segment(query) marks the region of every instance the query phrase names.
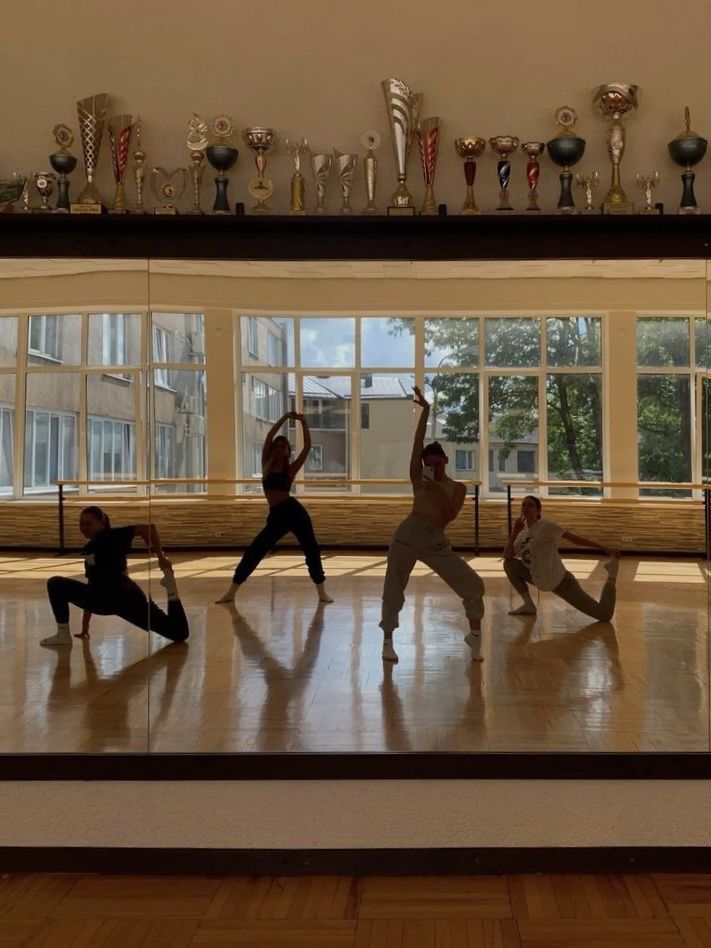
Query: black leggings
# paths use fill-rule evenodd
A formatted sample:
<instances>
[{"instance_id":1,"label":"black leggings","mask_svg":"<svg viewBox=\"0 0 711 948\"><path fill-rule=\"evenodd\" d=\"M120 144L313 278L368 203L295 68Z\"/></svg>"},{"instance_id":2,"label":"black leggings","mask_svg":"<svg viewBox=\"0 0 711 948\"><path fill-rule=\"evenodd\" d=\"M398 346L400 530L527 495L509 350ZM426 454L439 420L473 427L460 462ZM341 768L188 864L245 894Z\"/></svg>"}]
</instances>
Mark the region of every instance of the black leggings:
<instances>
[{"instance_id":1,"label":"black leggings","mask_svg":"<svg viewBox=\"0 0 711 948\"><path fill-rule=\"evenodd\" d=\"M307 511L295 498L290 498L271 508L264 528L257 536L246 550L234 573L233 583L242 584L251 574L264 557L286 533L293 532L304 554L309 574L314 583L320 584L325 581L319 547L315 537L311 520Z\"/></svg>"},{"instance_id":2,"label":"black leggings","mask_svg":"<svg viewBox=\"0 0 711 948\"><path fill-rule=\"evenodd\" d=\"M69 603L99 615L115 615L147 631L151 630L174 642L183 642L190 636L186 615L179 599L168 600L167 615L152 600L148 600L141 588L129 577L122 577L118 583L109 587L90 584L55 575L48 580L47 587L50 603L57 623L69 622Z\"/></svg>"}]
</instances>

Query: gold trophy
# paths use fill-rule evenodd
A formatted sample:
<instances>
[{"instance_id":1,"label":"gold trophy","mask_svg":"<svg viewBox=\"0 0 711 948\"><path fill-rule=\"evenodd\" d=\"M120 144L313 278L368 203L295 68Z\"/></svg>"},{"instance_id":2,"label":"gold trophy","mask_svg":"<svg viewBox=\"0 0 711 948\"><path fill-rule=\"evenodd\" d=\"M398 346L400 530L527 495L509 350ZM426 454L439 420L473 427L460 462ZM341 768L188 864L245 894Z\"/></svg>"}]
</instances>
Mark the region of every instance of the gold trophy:
<instances>
[{"instance_id":1,"label":"gold trophy","mask_svg":"<svg viewBox=\"0 0 711 948\"><path fill-rule=\"evenodd\" d=\"M314 213L322 215L326 213L325 202L325 195L332 164L333 156L325 154L317 154L310 151L311 168L316 187L317 201Z\"/></svg>"},{"instance_id":2,"label":"gold trophy","mask_svg":"<svg viewBox=\"0 0 711 948\"><path fill-rule=\"evenodd\" d=\"M284 142L284 147L291 157L294 164L294 171L290 180L290 205L289 214L294 215L302 215L306 214L305 199L305 181L301 171L301 158L308 150L308 143L306 139L299 140L287 138Z\"/></svg>"},{"instance_id":3,"label":"gold trophy","mask_svg":"<svg viewBox=\"0 0 711 948\"><path fill-rule=\"evenodd\" d=\"M583 214L592 214L596 213L596 209L593 204L593 192L597 187L599 183L599 175L597 171L593 170L590 175L586 176L577 172L575 179L576 186L580 187L584 193L586 202L580 213Z\"/></svg>"},{"instance_id":4,"label":"gold trophy","mask_svg":"<svg viewBox=\"0 0 711 948\"><path fill-rule=\"evenodd\" d=\"M437 162L440 125L440 117L429 117L421 120L417 126L417 134L422 168L425 185L425 193L420 213L422 215L431 216L437 214L437 206L433 188Z\"/></svg>"},{"instance_id":5,"label":"gold trophy","mask_svg":"<svg viewBox=\"0 0 711 948\"><path fill-rule=\"evenodd\" d=\"M607 146L612 166L611 184L603 203L603 214L634 214L634 205L627 198L620 181L620 164L625 150L625 130L620 121L624 115L638 106L637 96L638 86L624 83L608 83L598 87L593 96L593 102L602 116L610 119L612 123L608 131Z\"/></svg>"},{"instance_id":6,"label":"gold trophy","mask_svg":"<svg viewBox=\"0 0 711 948\"><path fill-rule=\"evenodd\" d=\"M154 214L159 215L175 215L179 213L176 203L180 200L188 185L189 179L189 174L186 168L180 168L170 171L160 167L154 167L151 173L151 186L154 194L159 202L162 200L168 202L155 207Z\"/></svg>"},{"instance_id":7,"label":"gold trophy","mask_svg":"<svg viewBox=\"0 0 711 948\"><path fill-rule=\"evenodd\" d=\"M103 93L90 96L77 102L78 119L87 181L86 185L78 197L77 202L70 206L71 213L102 213L104 209L101 196L93 183L98 161L103 133L110 102L108 94Z\"/></svg>"},{"instance_id":8,"label":"gold trophy","mask_svg":"<svg viewBox=\"0 0 711 948\"><path fill-rule=\"evenodd\" d=\"M362 134L360 140L361 144L366 150L366 155L363 161L364 178L367 202L361 213L365 215L379 214L375 201L377 178L377 160L375 153L381 143L381 138L378 132L369 129Z\"/></svg>"},{"instance_id":9,"label":"gold trophy","mask_svg":"<svg viewBox=\"0 0 711 948\"><path fill-rule=\"evenodd\" d=\"M147 158L146 152L142 149L141 142L141 135L142 129L140 116L137 116L135 128L136 147L133 152L132 158L133 172L136 194L136 205L134 213L141 214L145 213L143 197L145 173L145 165Z\"/></svg>"},{"instance_id":10,"label":"gold trophy","mask_svg":"<svg viewBox=\"0 0 711 948\"><path fill-rule=\"evenodd\" d=\"M466 195L464 204L460 212L461 215L477 215L481 213L476 203L473 190L476 174L476 160L484 151L486 144L485 139L473 136L468 136L455 139L454 144L458 156L464 160L464 171L466 183Z\"/></svg>"},{"instance_id":11,"label":"gold trophy","mask_svg":"<svg viewBox=\"0 0 711 948\"><path fill-rule=\"evenodd\" d=\"M352 214L352 209L350 203L350 196L353 179L357 163L357 155L340 153L338 150L334 149L333 154L334 163L341 188L342 200L340 211L341 215L347 215Z\"/></svg>"},{"instance_id":12,"label":"gold trophy","mask_svg":"<svg viewBox=\"0 0 711 948\"><path fill-rule=\"evenodd\" d=\"M128 208L124 184L125 173L128 159L131 134L134 127L132 115L124 114L110 118L108 125L108 132L112 165L116 187L111 208L111 213L128 213Z\"/></svg>"},{"instance_id":13,"label":"gold trophy","mask_svg":"<svg viewBox=\"0 0 711 948\"><path fill-rule=\"evenodd\" d=\"M208 144L208 129L206 121L193 112L193 116L188 122L187 139L186 143L190 154L191 167L190 172L193 194L193 206L188 213L192 215L202 215L203 213L200 202L200 189L204 169L205 149Z\"/></svg>"},{"instance_id":14,"label":"gold trophy","mask_svg":"<svg viewBox=\"0 0 711 948\"><path fill-rule=\"evenodd\" d=\"M257 177L250 180L248 184L248 190L251 196L257 200L257 204L252 207L251 213L272 213L266 202L274 191L273 181L265 177L266 163L266 155L269 150L275 147L278 141L278 137L272 128L256 126L244 129L242 136L244 142L255 154L255 163L257 171Z\"/></svg>"},{"instance_id":15,"label":"gold trophy","mask_svg":"<svg viewBox=\"0 0 711 948\"><path fill-rule=\"evenodd\" d=\"M655 171L650 175L636 174L636 185L645 192L645 205L640 209L638 213L646 215L658 215L661 210L652 203L652 197L653 189L658 185L660 178L659 172Z\"/></svg>"},{"instance_id":16,"label":"gold trophy","mask_svg":"<svg viewBox=\"0 0 711 948\"><path fill-rule=\"evenodd\" d=\"M398 185L391 198L392 204L387 209L388 215L415 215L415 208L413 198L406 185L408 163L413 135L418 123L422 99L422 93L413 93L405 82L396 78L389 78L381 82L385 100L392 137Z\"/></svg>"},{"instance_id":17,"label":"gold trophy","mask_svg":"<svg viewBox=\"0 0 711 948\"><path fill-rule=\"evenodd\" d=\"M497 175L499 183L499 202L495 211L504 212L513 212L510 202L508 188L510 180L511 166L508 156L516 151L519 146L519 140L516 136L504 135L489 138L490 147L498 154L497 169Z\"/></svg>"}]
</instances>

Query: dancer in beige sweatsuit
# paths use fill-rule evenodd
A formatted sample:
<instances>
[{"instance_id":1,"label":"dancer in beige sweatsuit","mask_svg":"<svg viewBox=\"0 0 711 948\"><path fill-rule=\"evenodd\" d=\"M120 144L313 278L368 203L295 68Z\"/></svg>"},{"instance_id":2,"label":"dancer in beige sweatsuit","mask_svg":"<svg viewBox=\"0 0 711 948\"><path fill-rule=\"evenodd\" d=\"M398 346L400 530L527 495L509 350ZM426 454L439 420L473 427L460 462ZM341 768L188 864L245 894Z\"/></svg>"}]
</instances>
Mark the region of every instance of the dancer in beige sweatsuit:
<instances>
[{"instance_id":1,"label":"dancer in beige sweatsuit","mask_svg":"<svg viewBox=\"0 0 711 948\"><path fill-rule=\"evenodd\" d=\"M444 473L448 458L438 441L423 447L430 406L418 388L414 387L414 402L423 409L416 428L410 463L410 476L414 496L412 512L398 527L389 549L383 595L381 626L384 633L382 660L397 662L398 658L393 646L393 630L398 627L398 615L404 603L404 591L415 563L420 559L442 578L462 599L469 625L465 641L470 648L472 660L481 661L481 619L484 613L483 600L484 587L481 579L460 556L454 553L443 531L446 525L456 518L464 502L466 491L465 485L452 480Z\"/></svg>"}]
</instances>

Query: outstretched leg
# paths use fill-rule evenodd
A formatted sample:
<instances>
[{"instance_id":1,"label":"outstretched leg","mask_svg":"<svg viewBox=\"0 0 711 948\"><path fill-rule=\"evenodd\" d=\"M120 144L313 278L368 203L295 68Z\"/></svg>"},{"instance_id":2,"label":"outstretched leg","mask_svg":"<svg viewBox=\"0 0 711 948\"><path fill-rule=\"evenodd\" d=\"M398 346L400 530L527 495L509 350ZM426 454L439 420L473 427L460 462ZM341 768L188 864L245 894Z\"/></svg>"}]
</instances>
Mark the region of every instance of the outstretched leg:
<instances>
[{"instance_id":1,"label":"outstretched leg","mask_svg":"<svg viewBox=\"0 0 711 948\"><path fill-rule=\"evenodd\" d=\"M130 579L126 579L122 585L120 602L116 614L134 625L147 631L152 631L174 642L183 642L189 637L189 629L187 619L180 599L169 594L167 612L163 612L152 600L148 600L140 587Z\"/></svg>"},{"instance_id":2,"label":"outstretched leg","mask_svg":"<svg viewBox=\"0 0 711 948\"><path fill-rule=\"evenodd\" d=\"M399 626L398 617L404 603L404 592L418 557L417 549L394 538L388 551L386 572L382 597L382 613L380 625L384 633L384 640L382 656L384 660L397 662L398 658L393 646L393 630Z\"/></svg>"},{"instance_id":3,"label":"outstretched leg","mask_svg":"<svg viewBox=\"0 0 711 948\"><path fill-rule=\"evenodd\" d=\"M484 614L483 594L484 596L484 584L479 576L461 557L450 549L443 549L422 554L421 559L446 582L449 587L462 599L466 615L469 621L470 631L465 637L466 644L470 647L472 660L481 661L481 620Z\"/></svg>"},{"instance_id":4,"label":"outstretched leg","mask_svg":"<svg viewBox=\"0 0 711 948\"><path fill-rule=\"evenodd\" d=\"M584 591L575 577L567 570L562 582L552 591L558 596L582 612L600 621L610 621L615 611L616 599L616 571L617 559L607 564L608 578L605 584L599 601L592 598Z\"/></svg>"},{"instance_id":5,"label":"outstretched leg","mask_svg":"<svg viewBox=\"0 0 711 948\"><path fill-rule=\"evenodd\" d=\"M47 589L51 607L57 623L57 631L55 635L41 640L40 644L47 646L72 646L72 640L69 623L69 604L75 605L82 609L99 614L111 614L113 609L107 602L102 601L96 590L86 583L60 576L53 576L47 582Z\"/></svg>"},{"instance_id":6,"label":"outstretched leg","mask_svg":"<svg viewBox=\"0 0 711 948\"><path fill-rule=\"evenodd\" d=\"M522 605L514 609L510 610L509 614L514 615L535 615L537 611L529 590L528 584L532 584L532 578L529 570L522 560L515 558L504 560L504 569L507 576L514 588L521 596L523 600Z\"/></svg>"},{"instance_id":7,"label":"outstretched leg","mask_svg":"<svg viewBox=\"0 0 711 948\"><path fill-rule=\"evenodd\" d=\"M322 564L320 548L316 539L311 519L307 511L297 500L292 504L291 525L291 531L299 543L304 554L309 574L317 588L319 600L326 604L334 601L325 591L325 576Z\"/></svg>"},{"instance_id":8,"label":"outstretched leg","mask_svg":"<svg viewBox=\"0 0 711 948\"><path fill-rule=\"evenodd\" d=\"M252 573L264 557L289 530L289 526L283 522L283 517L274 514L279 508L273 508L268 517L266 525L247 548L235 570L231 584L226 593L215 601L218 603L233 602L235 594L238 588Z\"/></svg>"}]
</instances>

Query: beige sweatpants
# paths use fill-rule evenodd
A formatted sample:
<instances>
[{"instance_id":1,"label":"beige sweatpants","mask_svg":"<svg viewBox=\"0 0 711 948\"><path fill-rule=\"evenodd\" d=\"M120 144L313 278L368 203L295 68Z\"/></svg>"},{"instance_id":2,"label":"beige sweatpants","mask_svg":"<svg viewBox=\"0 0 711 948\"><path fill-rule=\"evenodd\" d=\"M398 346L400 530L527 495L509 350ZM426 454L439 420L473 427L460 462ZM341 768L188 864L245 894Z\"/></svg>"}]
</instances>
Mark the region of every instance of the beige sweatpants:
<instances>
[{"instance_id":1,"label":"beige sweatpants","mask_svg":"<svg viewBox=\"0 0 711 948\"><path fill-rule=\"evenodd\" d=\"M610 582L605 582L599 602L586 594L572 573L566 571L560 584L554 588L552 592L585 614L600 621L609 621L614 614L616 602L616 586ZM519 559L505 559L504 564L505 572L515 589L524 597L529 596L528 585L533 585L530 572L524 563Z\"/></svg>"},{"instance_id":2,"label":"beige sweatpants","mask_svg":"<svg viewBox=\"0 0 711 948\"><path fill-rule=\"evenodd\" d=\"M398 617L404 603L404 591L416 562L422 561L443 579L462 600L467 618L480 619L484 613L483 596L485 588L480 577L462 558L452 551L448 540L440 528L411 514L399 526L388 551L387 566L382 599L382 615L380 626L387 635L399 626Z\"/></svg>"}]
</instances>

